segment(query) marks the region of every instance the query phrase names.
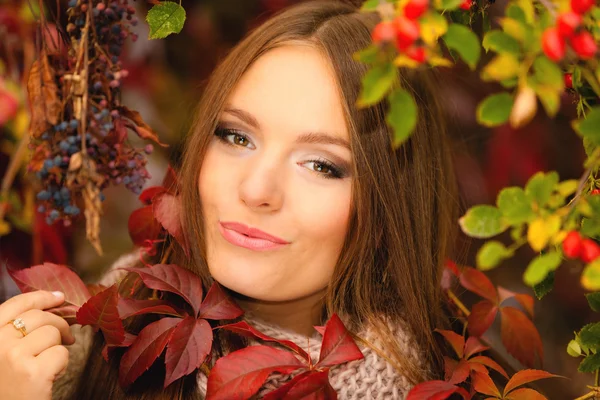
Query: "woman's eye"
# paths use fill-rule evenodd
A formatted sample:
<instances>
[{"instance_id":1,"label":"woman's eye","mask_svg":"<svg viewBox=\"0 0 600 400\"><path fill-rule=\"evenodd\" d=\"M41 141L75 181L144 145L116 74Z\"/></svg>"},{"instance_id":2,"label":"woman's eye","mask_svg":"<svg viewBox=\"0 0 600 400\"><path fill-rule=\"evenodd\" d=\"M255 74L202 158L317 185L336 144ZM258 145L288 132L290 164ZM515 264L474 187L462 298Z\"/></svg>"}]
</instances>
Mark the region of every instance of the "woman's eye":
<instances>
[{"instance_id":1,"label":"woman's eye","mask_svg":"<svg viewBox=\"0 0 600 400\"><path fill-rule=\"evenodd\" d=\"M233 146L239 146L244 147L251 148L251 143L247 136L237 131L230 129L218 127L215 131L215 135L224 143Z\"/></svg>"},{"instance_id":2,"label":"woman's eye","mask_svg":"<svg viewBox=\"0 0 600 400\"><path fill-rule=\"evenodd\" d=\"M316 172L323 177L327 179L339 179L345 177L345 172L341 169L328 162L320 160L311 160L306 164L310 164L308 168Z\"/></svg>"}]
</instances>

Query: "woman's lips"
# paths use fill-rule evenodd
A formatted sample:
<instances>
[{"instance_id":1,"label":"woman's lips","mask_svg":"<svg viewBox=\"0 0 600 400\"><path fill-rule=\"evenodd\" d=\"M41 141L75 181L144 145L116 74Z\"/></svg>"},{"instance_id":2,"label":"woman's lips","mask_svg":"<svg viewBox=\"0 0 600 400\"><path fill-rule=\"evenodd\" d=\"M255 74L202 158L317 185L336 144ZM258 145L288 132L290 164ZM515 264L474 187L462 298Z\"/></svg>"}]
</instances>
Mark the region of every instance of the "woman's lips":
<instances>
[{"instance_id":1,"label":"woman's lips","mask_svg":"<svg viewBox=\"0 0 600 400\"><path fill-rule=\"evenodd\" d=\"M271 250L285 246L289 242L286 242L281 239L273 237L277 242L267 239L247 236L235 229L230 228L240 228L241 225L245 229L249 228L236 223L225 223L219 222L219 230L224 238L229 242L235 245L245 248L257 251ZM260 232L260 235L264 237L272 237L264 232ZM252 231L256 234L257 230Z\"/></svg>"}]
</instances>

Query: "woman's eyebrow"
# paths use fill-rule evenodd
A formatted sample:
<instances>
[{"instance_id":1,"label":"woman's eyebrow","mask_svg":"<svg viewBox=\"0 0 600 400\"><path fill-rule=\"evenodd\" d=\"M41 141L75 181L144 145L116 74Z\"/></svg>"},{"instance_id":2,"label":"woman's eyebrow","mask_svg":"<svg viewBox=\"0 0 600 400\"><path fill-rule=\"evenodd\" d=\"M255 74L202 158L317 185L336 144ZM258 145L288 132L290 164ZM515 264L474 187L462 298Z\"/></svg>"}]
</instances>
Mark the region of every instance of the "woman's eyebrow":
<instances>
[{"instance_id":1,"label":"woman's eyebrow","mask_svg":"<svg viewBox=\"0 0 600 400\"><path fill-rule=\"evenodd\" d=\"M323 132L309 132L301 135L295 140L296 144L308 143L309 144L326 144L337 145L345 148L351 150L349 142L341 137L333 136ZM250 126L258 130L260 129L260 125L257 119L247 111L229 106L225 106L224 111L237 117Z\"/></svg>"}]
</instances>

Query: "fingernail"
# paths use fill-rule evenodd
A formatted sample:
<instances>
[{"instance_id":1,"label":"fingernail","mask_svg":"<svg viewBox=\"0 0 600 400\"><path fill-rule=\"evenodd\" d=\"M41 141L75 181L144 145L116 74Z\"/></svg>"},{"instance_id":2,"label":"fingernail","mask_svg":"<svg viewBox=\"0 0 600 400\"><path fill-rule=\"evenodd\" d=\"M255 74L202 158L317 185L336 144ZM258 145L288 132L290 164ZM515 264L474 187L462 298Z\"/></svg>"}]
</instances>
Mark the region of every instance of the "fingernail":
<instances>
[{"instance_id":1,"label":"fingernail","mask_svg":"<svg viewBox=\"0 0 600 400\"><path fill-rule=\"evenodd\" d=\"M64 296L64 294L60 291L53 291L52 294L57 297L60 298Z\"/></svg>"}]
</instances>

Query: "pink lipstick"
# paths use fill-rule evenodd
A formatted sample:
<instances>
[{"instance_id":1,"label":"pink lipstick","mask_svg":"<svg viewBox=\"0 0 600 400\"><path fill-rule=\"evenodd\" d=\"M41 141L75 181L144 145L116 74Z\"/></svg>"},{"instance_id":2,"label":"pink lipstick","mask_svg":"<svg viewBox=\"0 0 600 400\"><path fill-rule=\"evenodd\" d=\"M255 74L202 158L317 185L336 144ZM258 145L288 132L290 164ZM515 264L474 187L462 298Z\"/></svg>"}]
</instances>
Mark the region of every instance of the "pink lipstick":
<instances>
[{"instance_id":1,"label":"pink lipstick","mask_svg":"<svg viewBox=\"0 0 600 400\"><path fill-rule=\"evenodd\" d=\"M289 243L287 241L254 228L249 227L243 224L234 222L219 222L219 229L224 238L229 242L235 245L253 250L259 251L270 250L282 247Z\"/></svg>"}]
</instances>

